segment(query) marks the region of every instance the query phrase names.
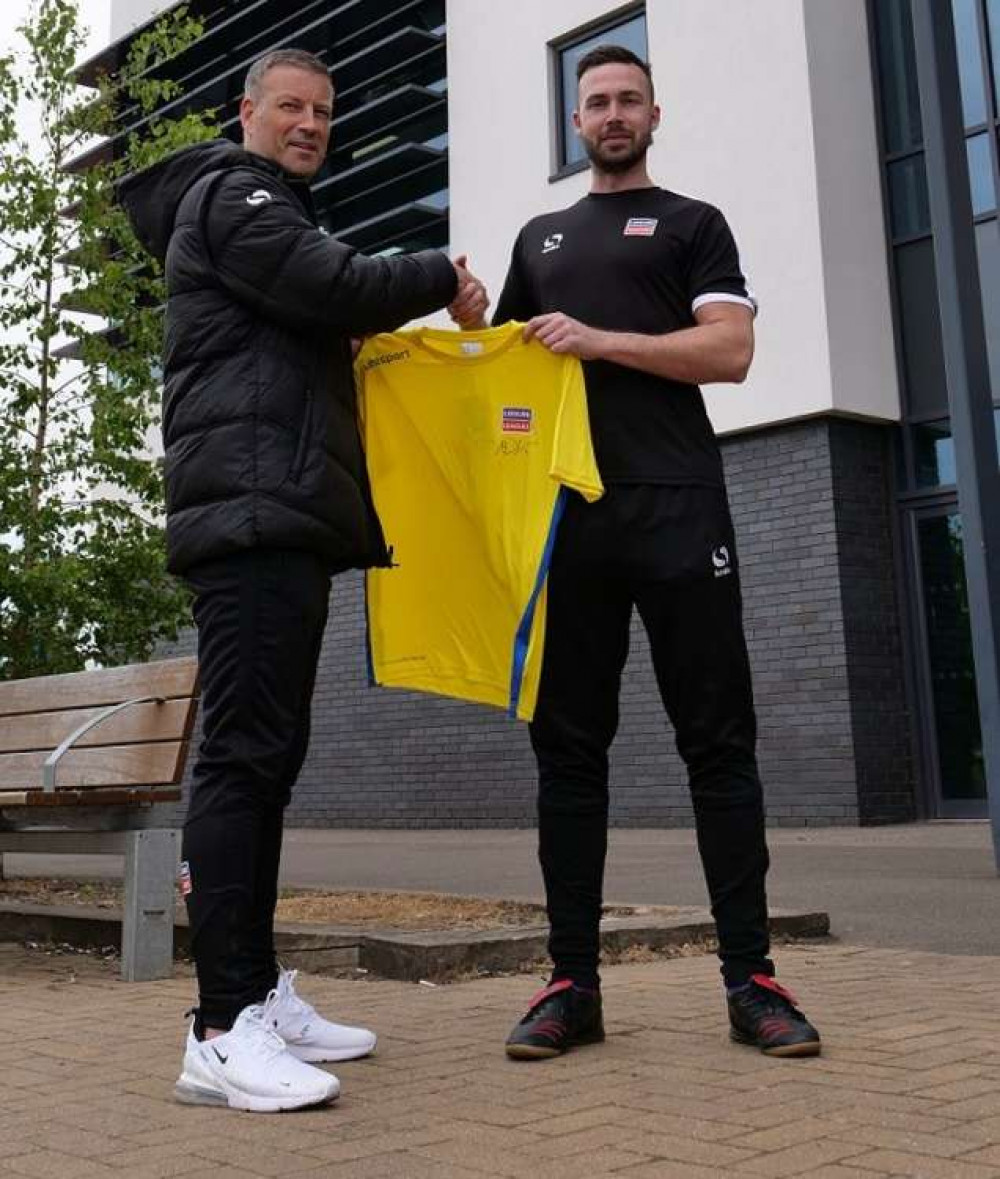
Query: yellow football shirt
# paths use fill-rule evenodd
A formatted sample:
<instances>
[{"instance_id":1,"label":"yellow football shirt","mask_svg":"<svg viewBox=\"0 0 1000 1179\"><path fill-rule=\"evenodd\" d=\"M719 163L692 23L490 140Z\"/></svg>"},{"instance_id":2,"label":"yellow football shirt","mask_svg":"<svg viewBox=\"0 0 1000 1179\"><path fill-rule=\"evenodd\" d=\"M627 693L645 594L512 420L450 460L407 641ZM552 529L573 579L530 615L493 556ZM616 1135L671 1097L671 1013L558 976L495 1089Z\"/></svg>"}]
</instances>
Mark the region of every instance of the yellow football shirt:
<instances>
[{"instance_id":1,"label":"yellow football shirt","mask_svg":"<svg viewBox=\"0 0 1000 1179\"><path fill-rule=\"evenodd\" d=\"M362 429L375 504L393 555L393 568L369 570L366 583L372 680L377 684L421 690L503 707L522 719L531 720L537 698L545 622L545 578L565 495L570 488L592 502L604 494L592 447L582 366L575 357L554 355L537 342L524 343L519 322L468 333L425 328L375 336L367 341L355 361Z\"/></svg>"}]
</instances>

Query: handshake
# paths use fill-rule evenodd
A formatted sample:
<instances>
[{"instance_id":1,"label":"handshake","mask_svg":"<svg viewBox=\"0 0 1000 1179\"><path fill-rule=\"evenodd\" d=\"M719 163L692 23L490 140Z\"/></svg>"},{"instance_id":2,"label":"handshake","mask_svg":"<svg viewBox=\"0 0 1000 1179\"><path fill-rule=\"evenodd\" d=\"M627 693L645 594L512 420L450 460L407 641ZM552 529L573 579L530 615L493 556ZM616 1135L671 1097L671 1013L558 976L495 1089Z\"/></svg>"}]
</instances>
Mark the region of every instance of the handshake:
<instances>
[{"instance_id":1,"label":"handshake","mask_svg":"<svg viewBox=\"0 0 1000 1179\"><path fill-rule=\"evenodd\" d=\"M487 327L485 314L490 302L484 283L472 274L468 267L467 255L460 255L453 262L458 279L458 292L452 303L448 305L447 310L454 323L463 330L475 330Z\"/></svg>"}]
</instances>

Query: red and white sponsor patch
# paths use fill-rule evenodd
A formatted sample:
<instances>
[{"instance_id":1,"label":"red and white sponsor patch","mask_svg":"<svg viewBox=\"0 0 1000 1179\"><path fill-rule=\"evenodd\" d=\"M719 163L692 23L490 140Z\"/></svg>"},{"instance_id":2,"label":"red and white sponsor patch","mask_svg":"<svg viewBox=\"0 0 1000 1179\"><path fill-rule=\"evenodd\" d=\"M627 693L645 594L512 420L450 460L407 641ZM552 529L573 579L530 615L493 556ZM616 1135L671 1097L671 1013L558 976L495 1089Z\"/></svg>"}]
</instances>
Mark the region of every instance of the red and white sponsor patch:
<instances>
[{"instance_id":1,"label":"red and white sponsor patch","mask_svg":"<svg viewBox=\"0 0 1000 1179\"><path fill-rule=\"evenodd\" d=\"M502 433L530 433L532 426L532 412L531 408L505 407L502 411Z\"/></svg>"},{"instance_id":2,"label":"red and white sponsor patch","mask_svg":"<svg viewBox=\"0 0 1000 1179\"><path fill-rule=\"evenodd\" d=\"M188 861L184 861L180 864L177 878L178 888L180 895L186 897L192 892L192 883L190 867Z\"/></svg>"},{"instance_id":3,"label":"red and white sponsor patch","mask_svg":"<svg viewBox=\"0 0 1000 1179\"><path fill-rule=\"evenodd\" d=\"M623 236L634 236L651 237L655 234L658 224L658 219L652 218L633 217L628 219L623 232Z\"/></svg>"}]
</instances>

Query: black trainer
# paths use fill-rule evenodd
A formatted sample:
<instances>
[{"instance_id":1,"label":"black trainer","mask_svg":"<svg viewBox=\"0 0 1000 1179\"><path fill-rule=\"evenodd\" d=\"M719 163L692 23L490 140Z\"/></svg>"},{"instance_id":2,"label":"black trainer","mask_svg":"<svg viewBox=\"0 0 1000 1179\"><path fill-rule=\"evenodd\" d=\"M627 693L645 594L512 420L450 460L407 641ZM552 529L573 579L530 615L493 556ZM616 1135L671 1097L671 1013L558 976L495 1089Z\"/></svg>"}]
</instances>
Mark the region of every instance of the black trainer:
<instances>
[{"instance_id":1,"label":"black trainer","mask_svg":"<svg viewBox=\"0 0 1000 1179\"><path fill-rule=\"evenodd\" d=\"M730 1037L737 1042L757 1047L765 1054L786 1057L800 1057L818 1055L821 1050L820 1035L798 1008L797 1001L791 993L767 975L754 974L747 986L729 993L727 997L730 1022Z\"/></svg>"},{"instance_id":2,"label":"black trainer","mask_svg":"<svg viewBox=\"0 0 1000 1179\"><path fill-rule=\"evenodd\" d=\"M525 1060L550 1058L562 1054L571 1046L604 1041L601 992L575 986L571 980L565 979L550 984L532 998L527 1013L513 1029L506 1042L506 1053L510 1058Z\"/></svg>"}]
</instances>

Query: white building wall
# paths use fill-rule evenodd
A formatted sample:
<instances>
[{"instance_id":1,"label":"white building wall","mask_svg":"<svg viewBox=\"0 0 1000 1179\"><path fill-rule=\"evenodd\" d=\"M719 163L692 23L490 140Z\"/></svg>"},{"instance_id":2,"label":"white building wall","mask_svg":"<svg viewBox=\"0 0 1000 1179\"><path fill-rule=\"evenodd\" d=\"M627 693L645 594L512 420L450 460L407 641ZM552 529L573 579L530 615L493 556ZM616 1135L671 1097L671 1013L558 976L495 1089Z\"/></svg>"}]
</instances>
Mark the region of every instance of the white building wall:
<instances>
[{"instance_id":1,"label":"white building wall","mask_svg":"<svg viewBox=\"0 0 1000 1179\"><path fill-rule=\"evenodd\" d=\"M730 219L761 306L757 357L750 378L743 387L710 389L707 400L717 430L727 432L834 411L894 421L899 414L864 0L769 0L765 5L736 0L647 0L649 51L664 118L649 160L658 184L717 203ZM498 293L514 237L523 221L540 212L565 207L588 190L586 173L549 183L553 165L549 41L615 10L609 0L506 0L502 6L478 0L450 0L448 13L452 251L469 251L472 265Z\"/></svg>"},{"instance_id":2,"label":"white building wall","mask_svg":"<svg viewBox=\"0 0 1000 1179\"><path fill-rule=\"evenodd\" d=\"M156 14L172 6L176 0L111 0L111 38L114 42L136 27L144 23Z\"/></svg>"}]
</instances>

